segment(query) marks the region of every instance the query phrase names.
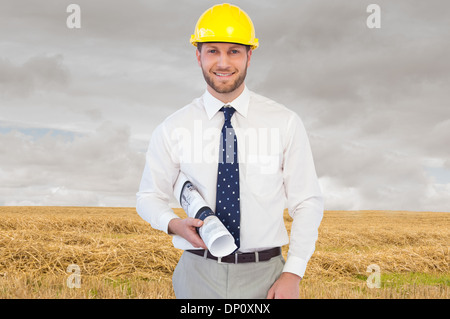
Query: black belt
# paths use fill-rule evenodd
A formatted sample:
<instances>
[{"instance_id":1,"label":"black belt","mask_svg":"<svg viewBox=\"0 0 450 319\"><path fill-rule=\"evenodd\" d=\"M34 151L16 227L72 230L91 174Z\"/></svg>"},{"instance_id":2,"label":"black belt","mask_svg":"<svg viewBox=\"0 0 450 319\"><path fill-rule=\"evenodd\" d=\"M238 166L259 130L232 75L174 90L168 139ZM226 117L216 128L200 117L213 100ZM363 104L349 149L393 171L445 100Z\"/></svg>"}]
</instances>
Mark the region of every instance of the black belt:
<instances>
[{"instance_id":1,"label":"black belt","mask_svg":"<svg viewBox=\"0 0 450 319\"><path fill-rule=\"evenodd\" d=\"M209 251L205 250L186 250L186 251L194 254L200 256L214 260L218 261L220 263L233 263L235 264L240 263L259 262L263 261L267 261L274 257L281 255L281 247L277 247L257 252L242 253L238 253L232 254L222 257L216 257L212 255Z\"/></svg>"}]
</instances>

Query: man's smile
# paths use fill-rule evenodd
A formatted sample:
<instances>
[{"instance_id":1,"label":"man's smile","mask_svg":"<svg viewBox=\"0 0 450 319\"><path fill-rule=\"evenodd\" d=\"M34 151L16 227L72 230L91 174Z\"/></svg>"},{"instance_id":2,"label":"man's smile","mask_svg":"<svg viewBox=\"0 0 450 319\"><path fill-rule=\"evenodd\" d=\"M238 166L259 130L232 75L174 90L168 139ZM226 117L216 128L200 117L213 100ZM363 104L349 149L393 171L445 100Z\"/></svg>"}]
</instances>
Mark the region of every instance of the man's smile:
<instances>
[{"instance_id":1,"label":"man's smile","mask_svg":"<svg viewBox=\"0 0 450 319\"><path fill-rule=\"evenodd\" d=\"M229 73L221 72L214 72L212 73L219 77L224 78L230 77L236 73L234 72L227 72Z\"/></svg>"}]
</instances>

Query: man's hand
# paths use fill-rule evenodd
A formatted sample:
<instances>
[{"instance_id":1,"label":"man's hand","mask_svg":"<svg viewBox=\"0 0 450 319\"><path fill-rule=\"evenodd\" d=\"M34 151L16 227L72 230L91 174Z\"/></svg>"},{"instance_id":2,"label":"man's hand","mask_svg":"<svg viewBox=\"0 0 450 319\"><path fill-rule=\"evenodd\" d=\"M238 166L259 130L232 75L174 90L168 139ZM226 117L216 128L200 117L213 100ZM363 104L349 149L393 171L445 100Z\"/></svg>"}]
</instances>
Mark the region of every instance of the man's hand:
<instances>
[{"instance_id":1,"label":"man's hand","mask_svg":"<svg viewBox=\"0 0 450 319\"><path fill-rule=\"evenodd\" d=\"M196 227L202 226L203 222L202 220L189 217L184 219L178 218L173 219L169 222L168 229L168 233L178 235L185 239L189 242L196 248L200 248L207 249L206 245L196 231Z\"/></svg>"},{"instance_id":2,"label":"man's hand","mask_svg":"<svg viewBox=\"0 0 450 319\"><path fill-rule=\"evenodd\" d=\"M272 286L269 290L267 295L267 299L299 299L299 285L302 278L297 275L287 272L283 272L278 279Z\"/></svg>"}]
</instances>

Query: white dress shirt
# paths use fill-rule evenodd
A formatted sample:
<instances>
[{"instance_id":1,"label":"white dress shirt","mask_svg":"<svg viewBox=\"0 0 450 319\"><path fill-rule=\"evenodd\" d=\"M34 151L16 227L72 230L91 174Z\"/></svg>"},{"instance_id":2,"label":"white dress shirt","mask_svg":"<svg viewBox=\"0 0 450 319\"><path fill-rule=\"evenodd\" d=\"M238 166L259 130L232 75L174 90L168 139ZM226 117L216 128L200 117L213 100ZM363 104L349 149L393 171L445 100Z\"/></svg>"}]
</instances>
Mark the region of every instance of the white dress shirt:
<instances>
[{"instance_id":1,"label":"white dress shirt","mask_svg":"<svg viewBox=\"0 0 450 319\"><path fill-rule=\"evenodd\" d=\"M308 262L315 249L319 226L323 215L323 200L316 174L308 138L300 118L295 112L269 99L250 91L245 87L243 94L228 104L237 109L231 120L237 138L240 181L241 242L239 252L257 251L289 244L288 256L283 271L293 273L303 277ZM170 203L174 201L173 188L180 171L193 183L211 208L215 209L220 136L224 120L223 112L218 112L224 104L206 91L203 95L165 119L153 132L147 154L145 166L137 198L137 213L154 228L168 233L168 222L174 218L179 218L170 207ZM173 243L176 248L184 249L195 249L190 243L178 236L173 236ZM284 224L283 214L285 207L293 219L290 240Z\"/></svg>"}]
</instances>

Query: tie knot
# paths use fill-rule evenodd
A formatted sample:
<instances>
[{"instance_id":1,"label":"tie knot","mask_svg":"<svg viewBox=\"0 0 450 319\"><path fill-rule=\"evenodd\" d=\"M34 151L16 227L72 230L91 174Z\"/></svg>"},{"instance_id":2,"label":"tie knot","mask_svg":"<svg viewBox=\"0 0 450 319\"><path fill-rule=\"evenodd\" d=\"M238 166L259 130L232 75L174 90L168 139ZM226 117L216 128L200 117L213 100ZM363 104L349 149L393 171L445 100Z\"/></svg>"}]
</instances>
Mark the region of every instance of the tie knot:
<instances>
[{"instance_id":1,"label":"tie knot","mask_svg":"<svg viewBox=\"0 0 450 319\"><path fill-rule=\"evenodd\" d=\"M233 107L229 106L230 107L225 106L220 109L220 111L222 111L224 113L225 121L229 123L231 119L231 118L236 110Z\"/></svg>"}]
</instances>

